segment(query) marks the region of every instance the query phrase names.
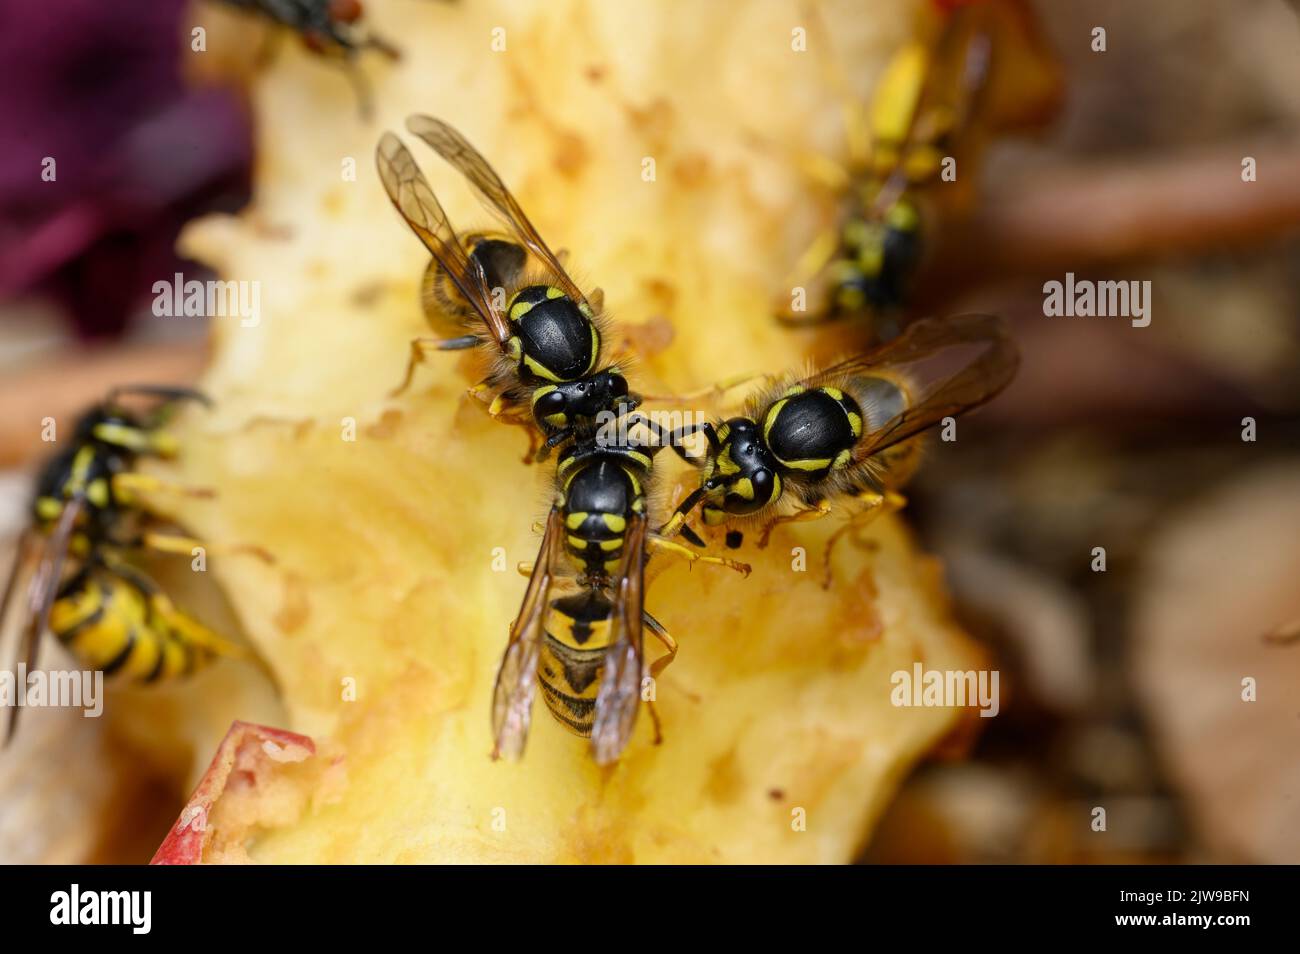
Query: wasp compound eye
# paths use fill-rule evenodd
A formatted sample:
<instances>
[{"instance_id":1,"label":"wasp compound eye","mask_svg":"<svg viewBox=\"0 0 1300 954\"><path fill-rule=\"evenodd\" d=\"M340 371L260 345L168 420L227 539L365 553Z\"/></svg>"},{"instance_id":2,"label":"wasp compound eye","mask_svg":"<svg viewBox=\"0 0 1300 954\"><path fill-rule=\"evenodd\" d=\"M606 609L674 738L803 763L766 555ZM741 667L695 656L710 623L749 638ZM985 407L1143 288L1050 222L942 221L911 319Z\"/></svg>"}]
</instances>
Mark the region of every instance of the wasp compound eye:
<instances>
[{"instance_id":1,"label":"wasp compound eye","mask_svg":"<svg viewBox=\"0 0 1300 954\"><path fill-rule=\"evenodd\" d=\"M565 411L567 401L562 391L552 390L538 398L534 403L534 409L538 417L542 417Z\"/></svg>"}]
</instances>

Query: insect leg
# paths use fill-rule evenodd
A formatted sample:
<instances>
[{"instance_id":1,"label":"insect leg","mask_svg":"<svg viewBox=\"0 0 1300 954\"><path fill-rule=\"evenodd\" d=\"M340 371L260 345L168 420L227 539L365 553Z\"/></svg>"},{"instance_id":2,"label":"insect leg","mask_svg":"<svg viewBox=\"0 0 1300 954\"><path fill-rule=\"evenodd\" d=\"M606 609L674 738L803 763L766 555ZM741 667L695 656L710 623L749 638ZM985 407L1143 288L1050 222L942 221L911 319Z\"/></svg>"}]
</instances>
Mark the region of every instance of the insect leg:
<instances>
[{"instance_id":1,"label":"insect leg","mask_svg":"<svg viewBox=\"0 0 1300 954\"><path fill-rule=\"evenodd\" d=\"M669 431L652 420L639 413L626 415L625 422L628 428L639 424L648 430L657 443L657 447L669 446L680 458L689 463L696 463L687 453L683 441L696 433L704 434L712 450L716 451L719 447L716 431L711 423L706 422L699 424L689 425Z\"/></svg>"},{"instance_id":2,"label":"insect leg","mask_svg":"<svg viewBox=\"0 0 1300 954\"><path fill-rule=\"evenodd\" d=\"M828 228L821 231L801 256L787 281L790 288L803 288L812 282L831 262L840 248L840 237L835 229ZM824 304L814 312L796 312L785 306L778 308L775 317L779 323L793 327L805 327L823 324L844 316L839 310Z\"/></svg>"},{"instance_id":3,"label":"insect leg","mask_svg":"<svg viewBox=\"0 0 1300 954\"><path fill-rule=\"evenodd\" d=\"M685 497L675 510L670 518L658 531L659 536L665 538L671 538L681 531L689 515L704 497L705 491L703 487L698 487Z\"/></svg>"},{"instance_id":4,"label":"insect leg","mask_svg":"<svg viewBox=\"0 0 1300 954\"><path fill-rule=\"evenodd\" d=\"M647 611L643 611L643 619L646 629L665 646L667 653L650 666L649 673L652 678L657 678L674 660L678 651L678 644L658 620Z\"/></svg>"},{"instance_id":5,"label":"insect leg","mask_svg":"<svg viewBox=\"0 0 1300 954\"><path fill-rule=\"evenodd\" d=\"M757 545L761 549L768 545L771 533L778 524L804 522L820 519L831 513L832 509L829 503L825 500L819 500L811 508L801 509L789 514L777 515L763 526Z\"/></svg>"},{"instance_id":6,"label":"insect leg","mask_svg":"<svg viewBox=\"0 0 1300 954\"><path fill-rule=\"evenodd\" d=\"M720 400L730 390L757 380L761 380L769 384L775 380L777 376L770 373L754 373L750 372L733 376L696 390L674 395L643 395L643 400L679 404L707 398L714 400Z\"/></svg>"},{"instance_id":7,"label":"insect leg","mask_svg":"<svg viewBox=\"0 0 1300 954\"><path fill-rule=\"evenodd\" d=\"M652 533L647 535L647 545L651 550L674 556L683 559L692 564L699 562L727 567L748 576L752 568L747 564L724 557L705 556L660 535Z\"/></svg>"},{"instance_id":8,"label":"insect leg","mask_svg":"<svg viewBox=\"0 0 1300 954\"><path fill-rule=\"evenodd\" d=\"M148 510L140 496L155 493L167 493L205 499L216 497L216 492L212 488L194 487L173 483L154 476L132 471L126 471L114 475L110 478L114 498L120 503L130 506L137 506Z\"/></svg>"},{"instance_id":9,"label":"insect leg","mask_svg":"<svg viewBox=\"0 0 1300 954\"><path fill-rule=\"evenodd\" d=\"M196 549L212 555L250 555L272 566L276 561L274 557L262 547L252 544L210 544L189 536L151 531L145 531L134 544L150 551L178 555L193 556Z\"/></svg>"},{"instance_id":10,"label":"insect leg","mask_svg":"<svg viewBox=\"0 0 1300 954\"><path fill-rule=\"evenodd\" d=\"M426 362L429 355L437 351L460 350L475 346L479 339L473 335L466 335L449 339L441 339L424 336L415 338L410 341L410 354L404 377L401 383L389 393L389 397L396 397L405 392L411 385L416 368Z\"/></svg>"},{"instance_id":11,"label":"insect leg","mask_svg":"<svg viewBox=\"0 0 1300 954\"><path fill-rule=\"evenodd\" d=\"M822 589L829 589L833 581L833 573L832 556L835 545L846 535L866 527L881 514L896 512L906 506L906 499L895 492L887 491L883 494L870 490L864 490L848 498L864 504L864 508L852 514L847 521L828 538L823 551L824 574L822 584Z\"/></svg>"}]
</instances>

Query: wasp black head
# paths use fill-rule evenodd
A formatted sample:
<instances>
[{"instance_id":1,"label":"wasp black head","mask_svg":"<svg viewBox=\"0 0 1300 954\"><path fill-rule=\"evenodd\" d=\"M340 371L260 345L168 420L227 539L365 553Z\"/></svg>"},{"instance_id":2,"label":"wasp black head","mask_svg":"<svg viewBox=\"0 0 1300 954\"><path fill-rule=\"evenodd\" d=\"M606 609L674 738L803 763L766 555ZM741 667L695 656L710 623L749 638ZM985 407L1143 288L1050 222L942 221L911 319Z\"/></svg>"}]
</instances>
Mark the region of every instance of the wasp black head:
<instances>
[{"instance_id":1,"label":"wasp black head","mask_svg":"<svg viewBox=\"0 0 1300 954\"><path fill-rule=\"evenodd\" d=\"M533 394L533 413L539 425L547 432L595 421L601 414L608 412L615 418L636 408L640 399L630 393L627 380L618 368L609 368L588 377L539 387Z\"/></svg>"},{"instance_id":2,"label":"wasp black head","mask_svg":"<svg viewBox=\"0 0 1300 954\"><path fill-rule=\"evenodd\" d=\"M514 345L521 375L526 379L557 383L571 381L591 373L599 356L600 335L588 312L560 289L552 286L532 285L522 289L512 298L508 310L508 316L515 334Z\"/></svg>"},{"instance_id":3,"label":"wasp black head","mask_svg":"<svg viewBox=\"0 0 1300 954\"><path fill-rule=\"evenodd\" d=\"M781 482L778 463L763 440L759 425L750 418L733 418L719 430L719 447L712 461L711 472L705 482L706 501L703 507L703 516L706 523L712 525L724 522L727 515L744 515L754 513L775 501L781 494Z\"/></svg>"}]
</instances>

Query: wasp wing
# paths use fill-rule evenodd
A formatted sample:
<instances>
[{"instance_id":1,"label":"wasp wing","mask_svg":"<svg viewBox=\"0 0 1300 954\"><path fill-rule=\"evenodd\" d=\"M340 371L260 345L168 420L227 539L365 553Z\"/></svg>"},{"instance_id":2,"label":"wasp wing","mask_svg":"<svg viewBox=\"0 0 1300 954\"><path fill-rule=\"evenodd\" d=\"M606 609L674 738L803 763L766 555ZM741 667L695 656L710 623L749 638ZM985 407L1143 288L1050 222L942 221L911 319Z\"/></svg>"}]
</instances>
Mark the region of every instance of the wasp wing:
<instances>
[{"instance_id":1,"label":"wasp wing","mask_svg":"<svg viewBox=\"0 0 1300 954\"><path fill-rule=\"evenodd\" d=\"M908 187L918 185L932 177L936 171L930 171L918 178L907 168L908 149L919 144L930 145L944 155L953 155L955 143L967 129L987 86L992 52L992 39L988 29L971 11L961 9L950 12L929 55L927 73L915 102L897 164L890 169L872 202L871 215L878 220L893 206Z\"/></svg>"},{"instance_id":2,"label":"wasp wing","mask_svg":"<svg viewBox=\"0 0 1300 954\"><path fill-rule=\"evenodd\" d=\"M494 745L493 756L515 759L521 756L526 742L537 683L536 673L549 605L549 594L554 577L561 537L561 510L553 508L548 517L541 545L518 616L512 625L508 644L499 667L494 688L492 710Z\"/></svg>"},{"instance_id":3,"label":"wasp wing","mask_svg":"<svg viewBox=\"0 0 1300 954\"><path fill-rule=\"evenodd\" d=\"M385 132L376 149L376 164L381 181L393 205L442 267L460 292L485 322L493 339L499 344L511 336L507 320L494 307L482 266L467 255L435 194L410 153L395 135Z\"/></svg>"},{"instance_id":4,"label":"wasp wing","mask_svg":"<svg viewBox=\"0 0 1300 954\"><path fill-rule=\"evenodd\" d=\"M1012 381L1019 364L1019 353L1006 322L997 316L972 314L942 319L926 319L913 323L899 337L820 372L801 382L809 387L846 378L868 378L885 372L908 381L908 406L869 432L853 451L855 464L922 432L950 416L954 417L990 401Z\"/></svg>"},{"instance_id":5,"label":"wasp wing","mask_svg":"<svg viewBox=\"0 0 1300 954\"><path fill-rule=\"evenodd\" d=\"M618 760L631 737L641 698L643 671L643 597L647 519L642 515L633 518L624 539L624 554L614 585L611 642L607 650L595 707L591 739L593 758L597 764L606 765Z\"/></svg>"},{"instance_id":6,"label":"wasp wing","mask_svg":"<svg viewBox=\"0 0 1300 954\"><path fill-rule=\"evenodd\" d=\"M28 586L26 611L20 632L16 655L30 673L36 666L40 638L47 626L50 612L62 580L63 565L75 523L82 510L84 498L78 494L65 502L59 520L45 541ZM29 530L22 542L0 606L0 623L4 620L20 572L32 563L38 549L39 535ZM15 734L21 709L16 705L11 707L3 743L7 745Z\"/></svg>"},{"instance_id":7,"label":"wasp wing","mask_svg":"<svg viewBox=\"0 0 1300 954\"><path fill-rule=\"evenodd\" d=\"M407 130L422 139L450 164L460 171L487 203L505 222L520 241L547 266L565 293L577 303L590 307L585 295L575 284L527 217L522 208L484 157L455 129L443 121L424 115L411 115L407 121Z\"/></svg>"}]
</instances>

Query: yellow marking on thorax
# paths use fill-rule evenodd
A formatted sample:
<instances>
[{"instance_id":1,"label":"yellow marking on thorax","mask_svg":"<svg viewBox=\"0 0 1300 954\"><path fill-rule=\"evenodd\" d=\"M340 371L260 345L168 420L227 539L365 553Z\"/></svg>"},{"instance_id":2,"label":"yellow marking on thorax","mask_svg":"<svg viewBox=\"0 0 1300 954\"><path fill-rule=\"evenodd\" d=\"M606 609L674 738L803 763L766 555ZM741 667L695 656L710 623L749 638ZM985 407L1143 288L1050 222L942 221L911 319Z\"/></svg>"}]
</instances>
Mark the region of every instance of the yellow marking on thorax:
<instances>
[{"instance_id":1,"label":"yellow marking on thorax","mask_svg":"<svg viewBox=\"0 0 1300 954\"><path fill-rule=\"evenodd\" d=\"M591 357L585 371L586 374L591 374L595 367L599 357L601 342L599 331L594 323L589 324L591 343Z\"/></svg>"},{"instance_id":2,"label":"yellow marking on thorax","mask_svg":"<svg viewBox=\"0 0 1300 954\"><path fill-rule=\"evenodd\" d=\"M772 405L769 409L764 419L763 432L764 443L769 443L770 431L774 424L781 410L788 403L789 397L784 397Z\"/></svg>"},{"instance_id":3,"label":"yellow marking on thorax","mask_svg":"<svg viewBox=\"0 0 1300 954\"><path fill-rule=\"evenodd\" d=\"M562 380L549 369L537 362L532 356L525 354L523 357L523 364L536 375L542 379L554 382Z\"/></svg>"}]
</instances>

